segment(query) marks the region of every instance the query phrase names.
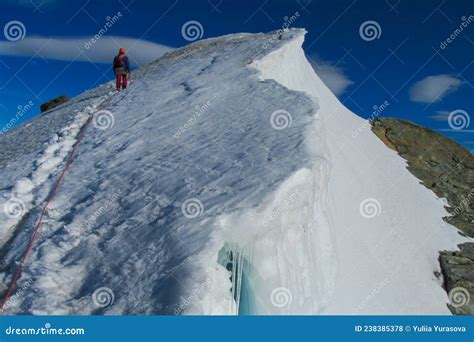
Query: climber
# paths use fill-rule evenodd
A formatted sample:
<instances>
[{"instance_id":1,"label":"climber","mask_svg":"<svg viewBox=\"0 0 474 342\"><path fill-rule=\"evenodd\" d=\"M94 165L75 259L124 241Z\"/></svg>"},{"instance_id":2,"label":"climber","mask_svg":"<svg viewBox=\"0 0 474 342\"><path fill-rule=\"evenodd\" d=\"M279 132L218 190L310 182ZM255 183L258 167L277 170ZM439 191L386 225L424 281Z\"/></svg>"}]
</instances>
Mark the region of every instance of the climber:
<instances>
[{"instance_id":1,"label":"climber","mask_svg":"<svg viewBox=\"0 0 474 342\"><path fill-rule=\"evenodd\" d=\"M130 74L129 62L128 58L125 54L125 48L120 48L117 56L115 56L113 63L113 70L116 76L116 88L119 92L121 88L124 89L127 87L127 80Z\"/></svg>"}]
</instances>

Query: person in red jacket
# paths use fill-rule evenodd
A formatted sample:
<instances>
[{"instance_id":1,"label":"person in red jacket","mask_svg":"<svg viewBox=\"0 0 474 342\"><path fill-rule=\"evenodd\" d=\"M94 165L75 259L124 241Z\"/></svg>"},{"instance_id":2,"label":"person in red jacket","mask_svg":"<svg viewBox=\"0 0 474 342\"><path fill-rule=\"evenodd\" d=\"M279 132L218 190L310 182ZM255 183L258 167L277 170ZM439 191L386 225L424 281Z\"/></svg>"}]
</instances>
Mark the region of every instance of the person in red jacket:
<instances>
[{"instance_id":1,"label":"person in red jacket","mask_svg":"<svg viewBox=\"0 0 474 342\"><path fill-rule=\"evenodd\" d=\"M127 87L127 79L130 72L129 63L128 57L125 54L125 48L120 48L117 56L115 56L113 63L113 70L116 76L116 88L119 92L121 88L124 89Z\"/></svg>"}]
</instances>

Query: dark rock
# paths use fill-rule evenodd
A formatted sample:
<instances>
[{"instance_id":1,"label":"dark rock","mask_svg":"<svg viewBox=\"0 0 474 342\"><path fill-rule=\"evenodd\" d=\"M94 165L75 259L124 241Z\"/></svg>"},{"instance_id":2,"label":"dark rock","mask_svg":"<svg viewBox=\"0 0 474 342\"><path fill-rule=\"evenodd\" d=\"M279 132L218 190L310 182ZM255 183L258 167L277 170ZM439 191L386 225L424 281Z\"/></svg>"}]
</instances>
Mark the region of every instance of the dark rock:
<instances>
[{"instance_id":1,"label":"dark rock","mask_svg":"<svg viewBox=\"0 0 474 342\"><path fill-rule=\"evenodd\" d=\"M449 308L453 314L462 315L474 315L474 243L465 243L458 246L461 250L457 251L442 251L440 254L439 259L444 279L444 289L454 297L457 289L466 289L469 296L465 297L468 303L461 306L457 306L448 304ZM458 293L462 296L462 292ZM454 299L451 299L454 304Z\"/></svg>"},{"instance_id":2,"label":"dark rock","mask_svg":"<svg viewBox=\"0 0 474 342\"><path fill-rule=\"evenodd\" d=\"M400 154L407 162L409 171L420 180L423 185L431 190L439 197L445 198L450 206L445 208L452 215L444 218L446 222L458 228L464 234L474 238L474 158L471 153L455 142L431 130L403 120L388 118L378 118L372 121L372 130L387 146ZM442 251L439 256L439 260L444 281L444 287L450 296L451 304L447 304L453 314L462 315L474 315L474 243L465 243L458 246L460 251ZM467 299L467 303L458 306L454 299L457 291L460 299Z\"/></svg>"},{"instance_id":3,"label":"dark rock","mask_svg":"<svg viewBox=\"0 0 474 342\"><path fill-rule=\"evenodd\" d=\"M445 198L450 206L445 208L452 215L444 218L446 222L455 226L465 234L474 238L474 157L469 151L450 139L431 130L403 120L388 118L379 118L372 121L372 130L388 147L398 152L408 163L408 170L421 181L423 185L430 189L440 198Z\"/></svg>"},{"instance_id":4,"label":"dark rock","mask_svg":"<svg viewBox=\"0 0 474 342\"><path fill-rule=\"evenodd\" d=\"M41 113L42 113L58 106L70 100L69 99L67 96L59 96L55 98L44 103L40 106Z\"/></svg>"}]
</instances>

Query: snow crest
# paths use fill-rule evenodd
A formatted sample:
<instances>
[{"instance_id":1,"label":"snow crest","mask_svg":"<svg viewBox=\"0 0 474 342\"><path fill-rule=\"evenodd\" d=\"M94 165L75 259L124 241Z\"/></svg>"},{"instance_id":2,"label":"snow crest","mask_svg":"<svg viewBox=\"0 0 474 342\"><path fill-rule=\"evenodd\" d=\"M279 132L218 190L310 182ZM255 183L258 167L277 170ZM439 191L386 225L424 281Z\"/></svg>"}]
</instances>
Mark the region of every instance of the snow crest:
<instances>
[{"instance_id":1,"label":"snow crest","mask_svg":"<svg viewBox=\"0 0 474 342\"><path fill-rule=\"evenodd\" d=\"M434 273L440 269L437 263L438 252L467 240L459 235L455 227L444 228L442 218L446 213L441 200L421 185L406 169L406 163L394 152L386 148L371 131L368 123L345 108L316 75L305 57L302 45L304 40L302 34L252 64L260 72L260 80L274 80L291 91L304 92L319 109L314 115L315 121L305 131L305 141L313 166L296 171L271 195L266 198L259 207L220 218L225 256L219 259L232 271L231 277L234 300L231 313L238 314L448 314L446 295Z\"/></svg>"},{"instance_id":2,"label":"snow crest","mask_svg":"<svg viewBox=\"0 0 474 342\"><path fill-rule=\"evenodd\" d=\"M406 169L406 162L395 152L387 148L370 130L370 124L345 108L317 76L305 57L303 49L303 36L300 36L256 64L265 79L273 79L292 90L303 92L318 103L322 130L325 134L326 155L331 166L328 176L324 182L328 195L329 217L333 218L332 235L335 239L333 254L338 261L338 270L335 278L330 278L335 287L325 309L320 313L327 314L451 314L445 304L449 302L440 282L433 274L440 271L437 261L439 250L456 249L457 244L471 240L461 236L453 226L446 227L441 218L447 214L442 200L424 186ZM275 63L267 63L268 58Z\"/></svg>"},{"instance_id":3,"label":"snow crest","mask_svg":"<svg viewBox=\"0 0 474 342\"><path fill-rule=\"evenodd\" d=\"M290 30L277 34L236 34L197 42L171 52L134 73L133 84L115 97L107 107L114 115L114 124L104 130L88 130L56 197L45 214L46 219L18 282L17 299L7 310L14 314L358 314L448 314L446 294L436 276L438 252L466 240L441 220L447 214L441 201L406 170L406 162L381 142L367 127L367 122L345 108L316 75L303 54L304 31ZM12 219L1 215L3 239L9 241L2 249L2 278L7 284L16 270L16 265L28 243L43 201L50 192L54 177L70 150L83 123L110 89L110 85L86 93L65 107L39 117L0 138L0 146L10 151L0 153L2 196L9 191L24 202L27 214ZM35 143L43 130L58 134L45 149ZM96 301L106 293L108 301Z\"/></svg>"},{"instance_id":4,"label":"snow crest","mask_svg":"<svg viewBox=\"0 0 474 342\"><path fill-rule=\"evenodd\" d=\"M231 269L232 290L234 297L231 313L240 314L319 314L326 307L334 291L337 268L337 261L335 253L332 220L328 205L330 200L327 190L330 173L330 165L319 114L317 100L313 98L314 108L312 123L306 127L304 134L304 144L310 160L309 165L295 172L286 180L256 208L251 208L242 212L220 217L218 231L222 232L224 247L221 253L226 254L221 261L228 264ZM260 71L260 81L265 81L274 72L284 73L282 84L286 86L293 73L287 65L301 62L299 57L287 56L289 50L301 51L300 42L296 40L254 62L249 66ZM291 110L285 114L291 119Z\"/></svg>"},{"instance_id":5,"label":"snow crest","mask_svg":"<svg viewBox=\"0 0 474 342\"><path fill-rule=\"evenodd\" d=\"M39 190L51 176L58 173L61 166L71 151L76 141L78 134L90 117L96 113L101 104L103 104L109 96L105 95L91 102L90 106L85 107L83 111L76 110L74 120L69 124L51 137L42 154L34 163L34 168L29 176L20 178L16 183L10 193L9 197L0 202L0 208L4 209L0 214L0 220L3 222L0 231L0 248L11 238L13 231L24 219L32 207L41 203L48 194L47 190L41 193Z\"/></svg>"}]
</instances>

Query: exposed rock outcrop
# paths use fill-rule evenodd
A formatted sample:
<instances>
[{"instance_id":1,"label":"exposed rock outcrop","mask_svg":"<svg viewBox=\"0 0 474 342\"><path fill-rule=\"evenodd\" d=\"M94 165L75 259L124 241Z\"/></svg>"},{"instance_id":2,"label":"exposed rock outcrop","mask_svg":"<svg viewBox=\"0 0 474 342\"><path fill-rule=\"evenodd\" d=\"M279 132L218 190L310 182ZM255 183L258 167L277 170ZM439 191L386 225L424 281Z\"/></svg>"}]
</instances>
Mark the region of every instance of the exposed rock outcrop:
<instances>
[{"instance_id":1,"label":"exposed rock outcrop","mask_svg":"<svg viewBox=\"0 0 474 342\"><path fill-rule=\"evenodd\" d=\"M68 101L69 101L69 97L63 95L55 98L44 103L40 106L41 113L42 113L49 110L54 108Z\"/></svg>"},{"instance_id":2,"label":"exposed rock outcrop","mask_svg":"<svg viewBox=\"0 0 474 342\"><path fill-rule=\"evenodd\" d=\"M474 243L465 243L459 245L460 251L441 251L439 259L445 283L444 285L447 292L450 293L450 298L453 304L448 306L453 313L460 315L474 315ZM468 301L468 305L460 305L467 301ZM463 290L464 288L467 292Z\"/></svg>"},{"instance_id":3,"label":"exposed rock outcrop","mask_svg":"<svg viewBox=\"0 0 474 342\"><path fill-rule=\"evenodd\" d=\"M403 120L390 118L378 118L372 121L372 130L387 146L400 154L408 162L408 170L420 180L422 184L433 191L438 197L446 199L449 205L445 208L452 215L444 218L446 222L458 228L463 234L474 238L474 158L472 154L454 141L431 130ZM468 303L462 306L454 305L447 305L454 314L465 315L474 315L474 243L459 244L460 251L440 251L439 261L444 279L444 286L451 298L456 288L465 289L464 294L468 293L467 298Z\"/></svg>"},{"instance_id":4,"label":"exposed rock outcrop","mask_svg":"<svg viewBox=\"0 0 474 342\"><path fill-rule=\"evenodd\" d=\"M449 205L446 209L452 216L445 217L445 221L455 226L470 237L474 237L474 158L472 154L454 141L431 130L403 120L387 118L379 118L372 121L372 130L388 147L397 151L408 163L408 168L412 174L422 181L423 185L435 192L438 197L446 199Z\"/></svg>"}]
</instances>

